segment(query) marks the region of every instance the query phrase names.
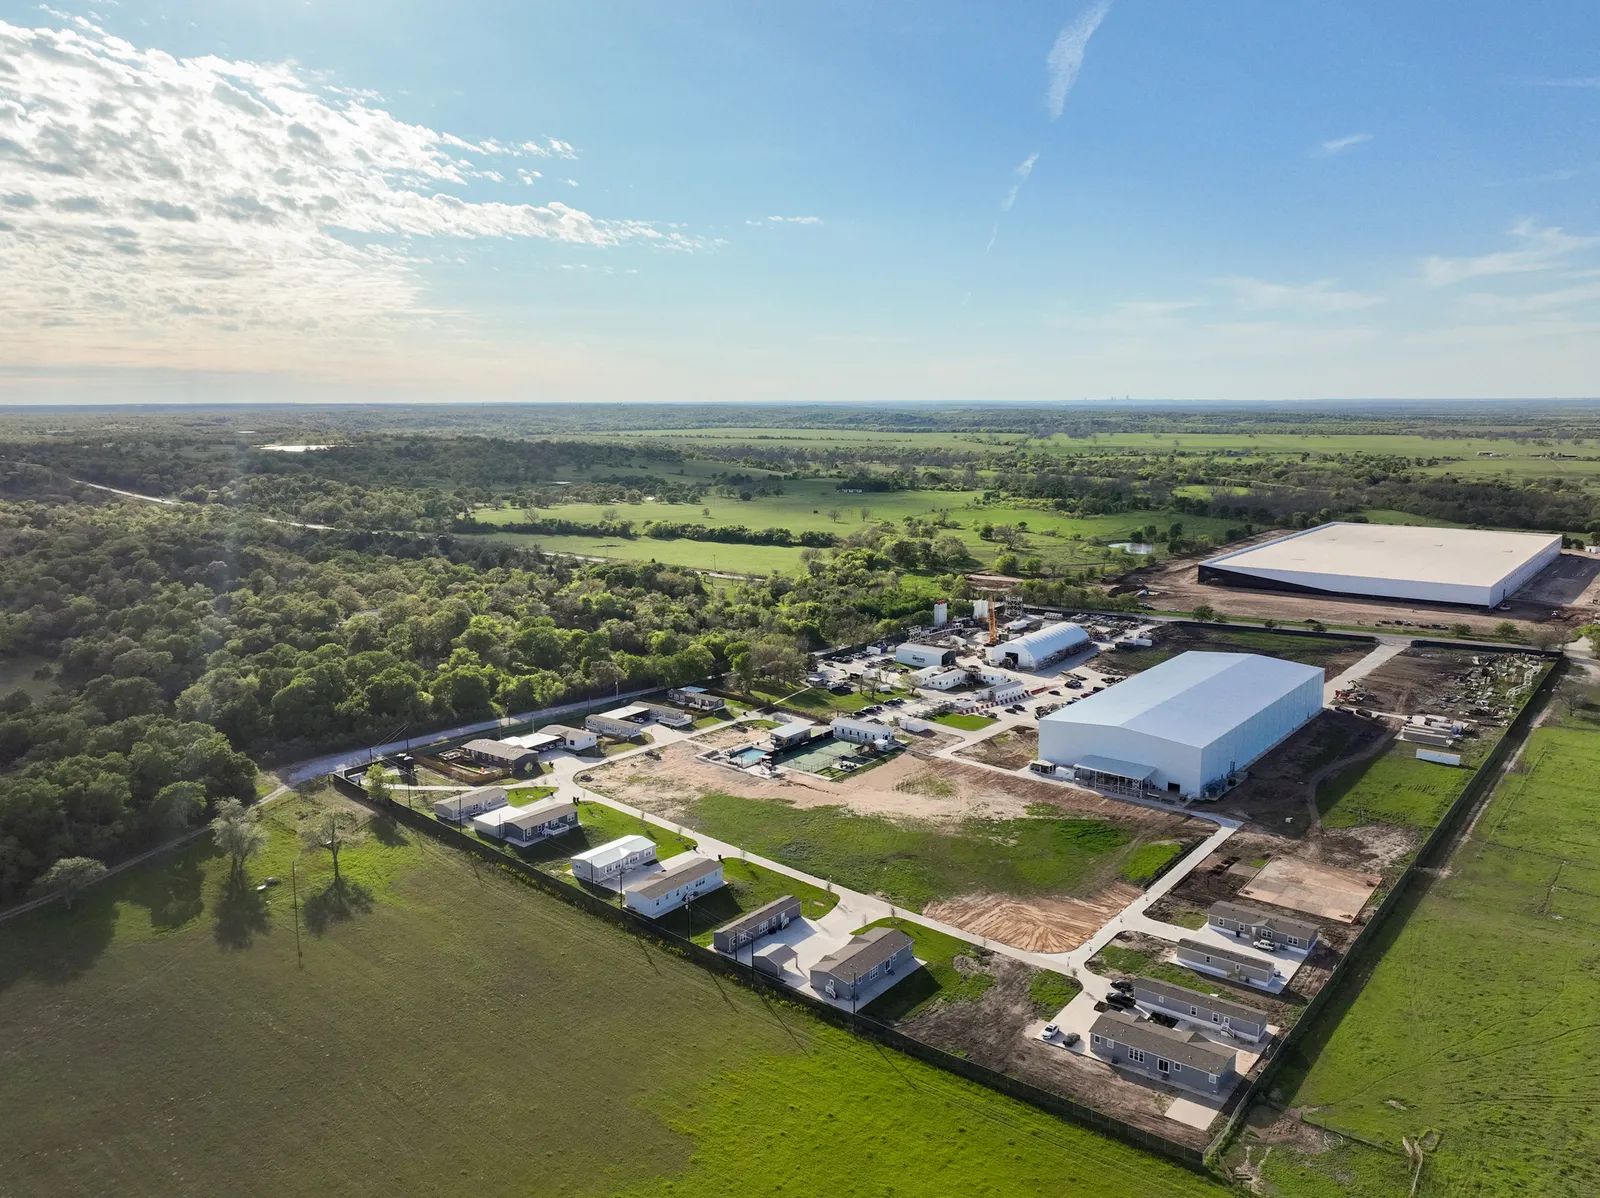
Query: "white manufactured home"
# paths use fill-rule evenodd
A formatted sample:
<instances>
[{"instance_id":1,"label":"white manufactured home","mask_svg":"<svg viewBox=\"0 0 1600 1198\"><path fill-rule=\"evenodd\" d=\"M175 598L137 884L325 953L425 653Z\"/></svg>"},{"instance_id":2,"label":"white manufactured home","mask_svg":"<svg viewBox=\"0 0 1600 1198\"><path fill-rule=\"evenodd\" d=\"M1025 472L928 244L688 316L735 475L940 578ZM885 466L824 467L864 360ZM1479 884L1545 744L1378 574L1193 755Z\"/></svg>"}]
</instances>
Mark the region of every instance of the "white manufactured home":
<instances>
[{"instance_id":1,"label":"white manufactured home","mask_svg":"<svg viewBox=\"0 0 1600 1198\"><path fill-rule=\"evenodd\" d=\"M627 888L624 895L624 906L638 913L654 919L674 910L697 897L721 887L724 882L721 862L693 853L687 853L668 860L662 871Z\"/></svg>"},{"instance_id":2,"label":"white manufactured home","mask_svg":"<svg viewBox=\"0 0 1600 1198\"><path fill-rule=\"evenodd\" d=\"M432 805L435 816L442 820L458 822L508 804L508 797L505 789L497 786L475 788L450 797L434 801Z\"/></svg>"},{"instance_id":3,"label":"white manufactured home","mask_svg":"<svg viewBox=\"0 0 1600 1198\"><path fill-rule=\"evenodd\" d=\"M642 835L635 834L621 837L574 856L571 863L572 873L576 878L593 883L601 883L621 876L656 860L657 846L652 840Z\"/></svg>"}]
</instances>

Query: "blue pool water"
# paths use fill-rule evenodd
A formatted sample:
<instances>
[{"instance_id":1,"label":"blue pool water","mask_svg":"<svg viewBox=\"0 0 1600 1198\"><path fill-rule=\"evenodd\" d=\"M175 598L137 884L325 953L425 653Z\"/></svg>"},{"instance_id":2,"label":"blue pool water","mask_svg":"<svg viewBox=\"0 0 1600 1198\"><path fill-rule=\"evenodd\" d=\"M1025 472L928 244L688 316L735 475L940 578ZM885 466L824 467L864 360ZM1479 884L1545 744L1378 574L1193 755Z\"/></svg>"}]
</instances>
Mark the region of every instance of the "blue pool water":
<instances>
[{"instance_id":1,"label":"blue pool water","mask_svg":"<svg viewBox=\"0 0 1600 1198\"><path fill-rule=\"evenodd\" d=\"M750 766L758 763L767 755L761 749L752 747L740 751L732 755L730 759L744 766Z\"/></svg>"}]
</instances>

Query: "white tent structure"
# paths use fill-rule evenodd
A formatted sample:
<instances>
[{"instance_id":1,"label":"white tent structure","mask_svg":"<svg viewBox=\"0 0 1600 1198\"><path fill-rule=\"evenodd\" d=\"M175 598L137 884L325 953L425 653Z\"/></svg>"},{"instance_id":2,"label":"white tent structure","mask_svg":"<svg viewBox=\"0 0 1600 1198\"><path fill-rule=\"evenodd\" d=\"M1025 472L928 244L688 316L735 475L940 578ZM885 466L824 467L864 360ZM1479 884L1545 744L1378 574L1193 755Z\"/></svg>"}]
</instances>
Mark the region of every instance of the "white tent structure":
<instances>
[{"instance_id":1,"label":"white tent structure","mask_svg":"<svg viewBox=\"0 0 1600 1198\"><path fill-rule=\"evenodd\" d=\"M1213 557L1199 565L1199 581L1263 589L1393 598L1493 608L1526 584L1561 555L1561 535L1469 529L1456 529L1335 522Z\"/></svg>"},{"instance_id":2,"label":"white tent structure","mask_svg":"<svg viewBox=\"0 0 1600 1198\"><path fill-rule=\"evenodd\" d=\"M1042 760L1073 769L1080 781L1110 791L1137 794L1153 791L1195 799L1219 793L1226 780L1310 720L1322 707L1324 675L1323 669L1255 654L1186 652L1039 720L1039 755Z\"/></svg>"},{"instance_id":3,"label":"white tent structure","mask_svg":"<svg viewBox=\"0 0 1600 1198\"><path fill-rule=\"evenodd\" d=\"M987 651L987 661L992 665L1000 665L1025 670L1035 670L1047 668L1090 643L1090 636L1079 624L1062 622L1049 625L1014 639L990 646Z\"/></svg>"}]
</instances>

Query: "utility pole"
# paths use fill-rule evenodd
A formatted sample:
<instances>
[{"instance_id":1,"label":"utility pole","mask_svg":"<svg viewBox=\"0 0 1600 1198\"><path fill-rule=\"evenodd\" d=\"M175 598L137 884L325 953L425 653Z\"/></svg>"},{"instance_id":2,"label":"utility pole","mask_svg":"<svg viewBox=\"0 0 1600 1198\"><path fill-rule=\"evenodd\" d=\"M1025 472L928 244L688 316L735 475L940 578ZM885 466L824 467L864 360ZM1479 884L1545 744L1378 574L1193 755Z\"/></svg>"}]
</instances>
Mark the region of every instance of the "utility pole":
<instances>
[{"instance_id":1,"label":"utility pole","mask_svg":"<svg viewBox=\"0 0 1600 1198\"><path fill-rule=\"evenodd\" d=\"M303 959L301 951L300 933L298 921L297 872L297 861L292 859L291 864L292 898L292 905L296 943L297 965L303 968Z\"/></svg>"}]
</instances>

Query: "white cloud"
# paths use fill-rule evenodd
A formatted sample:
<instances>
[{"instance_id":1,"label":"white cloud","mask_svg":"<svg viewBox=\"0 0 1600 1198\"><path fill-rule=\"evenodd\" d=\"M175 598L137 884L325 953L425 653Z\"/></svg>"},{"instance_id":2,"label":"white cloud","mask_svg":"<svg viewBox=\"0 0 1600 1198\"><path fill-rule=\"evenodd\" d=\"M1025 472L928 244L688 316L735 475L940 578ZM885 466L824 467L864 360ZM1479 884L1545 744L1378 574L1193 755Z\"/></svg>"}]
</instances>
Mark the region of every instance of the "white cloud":
<instances>
[{"instance_id":1,"label":"white cloud","mask_svg":"<svg viewBox=\"0 0 1600 1198\"><path fill-rule=\"evenodd\" d=\"M28 30L0 22L0 193L7 196L0 239L0 352L14 361L65 341L109 355L203 346L216 357L220 346L295 347L330 339L371 346L408 327L441 323L447 315L425 307L419 268L433 251L429 238L534 238L602 249L634 241L691 249L696 241L645 222L605 220L556 201L538 205L469 200L454 193L501 178L483 159L575 158L567 142L474 143L393 117L363 93L323 88L295 67L204 57L185 60L138 48L79 19L68 28ZM517 166L518 178L531 185L539 174Z\"/></svg>"},{"instance_id":2,"label":"white cloud","mask_svg":"<svg viewBox=\"0 0 1600 1198\"><path fill-rule=\"evenodd\" d=\"M1228 277L1212 280L1218 285L1230 290L1241 307L1257 310L1299 309L1324 313L1357 310L1373 306L1383 302L1381 297L1354 291L1336 289L1334 280L1325 279L1303 284L1281 284L1250 277Z\"/></svg>"},{"instance_id":3,"label":"white cloud","mask_svg":"<svg viewBox=\"0 0 1600 1198\"><path fill-rule=\"evenodd\" d=\"M816 225L822 223L820 217L814 216L792 216L772 215L761 219L749 219L745 221L746 225L755 226L785 224Z\"/></svg>"},{"instance_id":4,"label":"white cloud","mask_svg":"<svg viewBox=\"0 0 1600 1198\"><path fill-rule=\"evenodd\" d=\"M1373 136L1367 132L1359 132L1323 141L1316 148L1313 152L1313 156L1324 158L1333 156L1371 140Z\"/></svg>"},{"instance_id":5,"label":"white cloud","mask_svg":"<svg viewBox=\"0 0 1600 1198\"><path fill-rule=\"evenodd\" d=\"M1015 170L1015 180L1004 197L1000 206L1000 212L1007 212L1011 210L1023 186L1027 181L1040 155L1040 151L1035 151L1022 161Z\"/></svg>"},{"instance_id":6,"label":"white cloud","mask_svg":"<svg viewBox=\"0 0 1600 1198\"><path fill-rule=\"evenodd\" d=\"M1510 231L1520 247L1469 258L1428 257L1423 263L1423 279L1431 286L1448 286L1468 279L1545 271L1562 266L1575 255L1600 245L1600 237L1569 234L1557 227L1540 226L1530 220L1522 220Z\"/></svg>"},{"instance_id":7,"label":"white cloud","mask_svg":"<svg viewBox=\"0 0 1600 1198\"><path fill-rule=\"evenodd\" d=\"M1461 303L1471 309L1487 313L1532 313L1545 312L1591 304L1600 303L1600 282L1590 282L1519 296L1507 296L1479 292L1461 296Z\"/></svg>"},{"instance_id":8,"label":"white cloud","mask_svg":"<svg viewBox=\"0 0 1600 1198\"><path fill-rule=\"evenodd\" d=\"M1084 60L1087 44L1111 9L1110 0L1099 0L1076 20L1061 30L1047 57L1050 79L1047 95L1047 105L1052 121L1059 118Z\"/></svg>"}]
</instances>

